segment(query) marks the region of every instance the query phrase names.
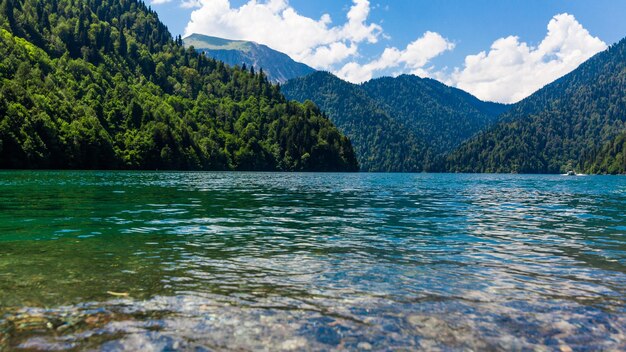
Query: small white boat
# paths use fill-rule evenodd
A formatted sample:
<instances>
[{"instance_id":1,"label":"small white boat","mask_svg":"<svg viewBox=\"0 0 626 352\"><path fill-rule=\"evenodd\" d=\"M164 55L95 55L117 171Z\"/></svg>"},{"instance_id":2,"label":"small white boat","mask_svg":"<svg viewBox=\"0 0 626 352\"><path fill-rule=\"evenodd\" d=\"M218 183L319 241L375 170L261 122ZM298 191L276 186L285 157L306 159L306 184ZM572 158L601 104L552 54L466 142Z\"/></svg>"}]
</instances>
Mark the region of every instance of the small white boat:
<instances>
[{"instance_id":1,"label":"small white boat","mask_svg":"<svg viewBox=\"0 0 626 352\"><path fill-rule=\"evenodd\" d=\"M586 174L581 174L574 172L576 171L571 170L561 176L586 176Z\"/></svg>"}]
</instances>

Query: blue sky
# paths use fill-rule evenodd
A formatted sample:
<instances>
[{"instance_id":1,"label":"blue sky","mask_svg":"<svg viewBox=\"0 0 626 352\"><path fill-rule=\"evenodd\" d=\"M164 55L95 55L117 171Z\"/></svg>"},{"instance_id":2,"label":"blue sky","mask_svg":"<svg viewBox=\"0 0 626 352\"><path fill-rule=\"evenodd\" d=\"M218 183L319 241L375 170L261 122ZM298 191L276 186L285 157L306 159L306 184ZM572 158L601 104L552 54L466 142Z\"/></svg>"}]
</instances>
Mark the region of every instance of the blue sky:
<instances>
[{"instance_id":1,"label":"blue sky","mask_svg":"<svg viewBox=\"0 0 626 352\"><path fill-rule=\"evenodd\" d=\"M187 34L191 31L211 35L264 42L316 68L328 70L347 80L359 82L378 76L410 73L432 77L466 90L486 100L515 102L552 80L570 71L597 52L626 36L626 1L616 0L365 0L229 0L148 0L174 34ZM537 72L537 78L524 80L524 89L515 90L513 82L519 81L514 72ZM465 58L481 54L485 56L474 60L474 66L466 65ZM501 67L496 64L509 60L522 66ZM499 75L511 80L507 86ZM319 20L326 13L331 19ZM491 82L485 82L483 77L492 77ZM552 57L560 57L553 62L547 62ZM313 42L312 37L325 37ZM180 6L183 2L196 6ZM491 50L496 42L499 50ZM352 9L352 20L347 16ZM485 72L487 66L495 68ZM298 14L290 17L289 11Z\"/></svg>"}]
</instances>

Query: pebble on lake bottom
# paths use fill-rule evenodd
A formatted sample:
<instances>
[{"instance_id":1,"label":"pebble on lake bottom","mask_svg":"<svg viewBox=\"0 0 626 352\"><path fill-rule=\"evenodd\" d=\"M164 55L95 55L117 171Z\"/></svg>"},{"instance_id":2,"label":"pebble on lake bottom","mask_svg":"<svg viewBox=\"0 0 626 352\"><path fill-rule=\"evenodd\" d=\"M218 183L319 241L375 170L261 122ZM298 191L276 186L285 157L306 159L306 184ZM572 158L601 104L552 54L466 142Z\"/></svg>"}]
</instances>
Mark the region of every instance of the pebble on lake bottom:
<instances>
[{"instance_id":1,"label":"pebble on lake bottom","mask_svg":"<svg viewBox=\"0 0 626 352\"><path fill-rule=\"evenodd\" d=\"M307 346L307 341L305 338L300 337L296 338L290 339L282 343L280 349L286 351L301 350Z\"/></svg>"},{"instance_id":2,"label":"pebble on lake bottom","mask_svg":"<svg viewBox=\"0 0 626 352\"><path fill-rule=\"evenodd\" d=\"M360 350L366 350L368 351L372 349L373 348L371 344L366 342L362 342L358 344L357 347Z\"/></svg>"}]
</instances>

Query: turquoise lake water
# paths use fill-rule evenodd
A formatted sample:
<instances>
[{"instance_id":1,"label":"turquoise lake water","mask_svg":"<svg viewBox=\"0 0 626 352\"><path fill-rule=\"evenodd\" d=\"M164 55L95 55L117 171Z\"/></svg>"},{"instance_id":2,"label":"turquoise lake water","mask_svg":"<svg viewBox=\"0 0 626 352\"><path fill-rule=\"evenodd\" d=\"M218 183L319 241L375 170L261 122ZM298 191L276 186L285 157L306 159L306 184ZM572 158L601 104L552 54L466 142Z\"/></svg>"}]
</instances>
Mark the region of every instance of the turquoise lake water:
<instances>
[{"instance_id":1,"label":"turquoise lake water","mask_svg":"<svg viewBox=\"0 0 626 352\"><path fill-rule=\"evenodd\" d=\"M626 350L626 177L595 176L583 177L503 175L213 173L36 172L0 171L0 350L192 350L315 350L509 350L566 351Z\"/></svg>"}]
</instances>

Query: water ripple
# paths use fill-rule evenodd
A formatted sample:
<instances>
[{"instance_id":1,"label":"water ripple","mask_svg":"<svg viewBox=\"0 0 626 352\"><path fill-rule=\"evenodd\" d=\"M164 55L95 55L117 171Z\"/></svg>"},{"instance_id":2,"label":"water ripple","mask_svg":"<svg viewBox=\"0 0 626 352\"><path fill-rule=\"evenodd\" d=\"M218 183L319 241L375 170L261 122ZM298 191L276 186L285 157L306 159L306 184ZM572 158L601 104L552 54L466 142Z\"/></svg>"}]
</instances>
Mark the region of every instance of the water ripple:
<instances>
[{"instance_id":1,"label":"water ripple","mask_svg":"<svg viewBox=\"0 0 626 352\"><path fill-rule=\"evenodd\" d=\"M482 175L299 174L1 172L0 181L0 347L36 350L79 349L126 350L368 350L626 350L626 192L626 179L617 177L566 178L555 176Z\"/></svg>"}]
</instances>

